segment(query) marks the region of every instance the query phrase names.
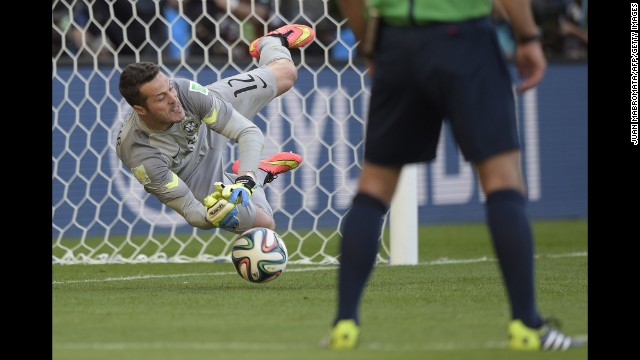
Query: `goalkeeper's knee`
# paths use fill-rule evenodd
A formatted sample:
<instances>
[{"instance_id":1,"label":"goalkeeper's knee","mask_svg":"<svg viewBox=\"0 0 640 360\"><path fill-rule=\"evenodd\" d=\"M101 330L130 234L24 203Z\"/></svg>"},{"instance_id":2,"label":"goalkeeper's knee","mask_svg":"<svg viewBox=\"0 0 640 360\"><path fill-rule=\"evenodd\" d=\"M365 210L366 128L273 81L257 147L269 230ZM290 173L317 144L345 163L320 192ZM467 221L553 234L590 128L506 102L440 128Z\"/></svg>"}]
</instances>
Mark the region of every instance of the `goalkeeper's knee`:
<instances>
[{"instance_id":1,"label":"goalkeeper's knee","mask_svg":"<svg viewBox=\"0 0 640 360\"><path fill-rule=\"evenodd\" d=\"M239 224L238 216L238 211L233 203L231 203L224 199L217 197L215 193L208 196L204 199L204 204L206 207L206 220L216 227L222 228L228 231L232 231L236 230Z\"/></svg>"}]
</instances>

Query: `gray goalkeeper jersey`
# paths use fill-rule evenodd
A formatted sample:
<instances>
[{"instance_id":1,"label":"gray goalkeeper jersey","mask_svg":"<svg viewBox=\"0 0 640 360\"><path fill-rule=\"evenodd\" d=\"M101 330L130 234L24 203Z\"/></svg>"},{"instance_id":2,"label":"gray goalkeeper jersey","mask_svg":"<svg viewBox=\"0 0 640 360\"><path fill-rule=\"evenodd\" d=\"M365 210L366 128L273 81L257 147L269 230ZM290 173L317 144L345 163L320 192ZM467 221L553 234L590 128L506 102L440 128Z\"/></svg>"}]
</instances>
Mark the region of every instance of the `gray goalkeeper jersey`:
<instances>
[{"instance_id":1,"label":"gray goalkeeper jersey","mask_svg":"<svg viewBox=\"0 0 640 360\"><path fill-rule=\"evenodd\" d=\"M193 226L207 230L213 227L205 218L205 208L202 204L203 199L214 191L213 184L216 180L230 185L235 179L235 175L224 171L224 158L228 142L232 140L238 143L241 170L250 170L256 172L261 155L263 140L261 131L249 120L277 94L275 78L269 69L259 68L249 72L223 79L205 87L186 79L171 79L185 112L185 119L163 131L149 129L134 110L128 114L117 137L116 150L118 158L129 168L145 190L179 213ZM238 229L226 229L237 232L253 227L256 205L272 216L272 211L260 186L252 195L250 207L237 206L239 223ZM258 180L260 185L264 179L263 174Z\"/></svg>"}]
</instances>

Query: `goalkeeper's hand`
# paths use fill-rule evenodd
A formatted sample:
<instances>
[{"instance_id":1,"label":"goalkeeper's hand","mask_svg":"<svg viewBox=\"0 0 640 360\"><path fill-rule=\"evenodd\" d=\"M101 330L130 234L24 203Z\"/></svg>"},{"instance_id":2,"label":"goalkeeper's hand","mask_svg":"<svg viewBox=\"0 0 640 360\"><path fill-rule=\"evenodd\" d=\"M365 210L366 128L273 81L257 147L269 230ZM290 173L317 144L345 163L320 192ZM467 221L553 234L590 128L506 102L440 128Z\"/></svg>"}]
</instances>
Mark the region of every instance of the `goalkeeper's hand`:
<instances>
[{"instance_id":1,"label":"goalkeeper's hand","mask_svg":"<svg viewBox=\"0 0 640 360\"><path fill-rule=\"evenodd\" d=\"M204 204L206 208L206 215L205 213L206 220L216 227L224 228L228 230L232 230L238 228L239 221L237 217L238 211L235 207L235 204L229 202L221 196L220 192L216 191L208 196L204 199Z\"/></svg>"},{"instance_id":2,"label":"goalkeeper's hand","mask_svg":"<svg viewBox=\"0 0 640 360\"><path fill-rule=\"evenodd\" d=\"M234 184L230 185L224 185L223 183L219 182L214 183L214 187L223 199L226 199L230 203L237 204L241 204L244 206L248 206L249 200L256 185L255 181L249 176L238 176Z\"/></svg>"}]
</instances>

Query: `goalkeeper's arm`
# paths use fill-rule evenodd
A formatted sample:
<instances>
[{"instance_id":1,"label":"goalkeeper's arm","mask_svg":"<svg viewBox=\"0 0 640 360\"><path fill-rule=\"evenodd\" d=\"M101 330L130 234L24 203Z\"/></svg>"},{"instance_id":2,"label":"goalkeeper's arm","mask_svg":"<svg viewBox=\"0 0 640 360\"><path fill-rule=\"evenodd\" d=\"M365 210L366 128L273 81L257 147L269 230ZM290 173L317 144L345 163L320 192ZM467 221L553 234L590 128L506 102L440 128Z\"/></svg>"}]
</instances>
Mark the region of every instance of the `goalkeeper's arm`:
<instances>
[{"instance_id":1,"label":"goalkeeper's arm","mask_svg":"<svg viewBox=\"0 0 640 360\"><path fill-rule=\"evenodd\" d=\"M190 192L190 197L194 201L185 201L188 196L177 198L164 204L170 207L183 216L188 223L193 226L205 230L219 227L229 231L234 231L238 225L237 210L234 204L221 197L219 193L217 192L206 197L203 204L195 200Z\"/></svg>"},{"instance_id":2,"label":"goalkeeper's arm","mask_svg":"<svg viewBox=\"0 0 640 360\"><path fill-rule=\"evenodd\" d=\"M214 192L203 200L204 204L196 200L190 190L186 191L183 195L171 200L164 202L164 204L179 213L192 226L202 229L210 229L214 227L220 227L226 230L233 231L238 225L238 210L234 208L236 204L249 205L249 200L256 184L252 177L246 176L238 176L235 184L228 185L218 182L214 184Z\"/></svg>"},{"instance_id":3,"label":"goalkeeper's arm","mask_svg":"<svg viewBox=\"0 0 640 360\"><path fill-rule=\"evenodd\" d=\"M261 130L252 122L234 110L225 126L221 129L216 131L234 141L238 144L238 156L239 164L238 175L250 175L255 180L262 151L264 144L264 136Z\"/></svg>"},{"instance_id":4,"label":"goalkeeper's arm","mask_svg":"<svg viewBox=\"0 0 640 360\"><path fill-rule=\"evenodd\" d=\"M214 228L213 224L207 220L206 213L207 215L207 209L201 202L196 200L190 191L187 195L174 199L165 203L165 205L171 208L181 215L190 225L205 230Z\"/></svg>"},{"instance_id":5,"label":"goalkeeper's arm","mask_svg":"<svg viewBox=\"0 0 640 360\"><path fill-rule=\"evenodd\" d=\"M214 183L215 192L211 196L222 198L234 204L241 204L244 206L249 206L249 200L256 186L255 178L247 173L237 177L234 184L228 185L224 185L223 183L219 182Z\"/></svg>"}]
</instances>

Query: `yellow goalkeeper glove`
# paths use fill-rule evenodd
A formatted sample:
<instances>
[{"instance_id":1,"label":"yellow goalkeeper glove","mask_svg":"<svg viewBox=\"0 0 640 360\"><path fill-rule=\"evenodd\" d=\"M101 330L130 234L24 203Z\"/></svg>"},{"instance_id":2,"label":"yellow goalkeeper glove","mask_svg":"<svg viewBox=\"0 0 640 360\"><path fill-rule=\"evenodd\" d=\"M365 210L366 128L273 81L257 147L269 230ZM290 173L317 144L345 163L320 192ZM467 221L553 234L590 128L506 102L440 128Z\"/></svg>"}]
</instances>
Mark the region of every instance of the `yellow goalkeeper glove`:
<instances>
[{"instance_id":1,"label":"yellow goalkeeper glove","mask_svg":"<svg viewBox=\"0 0 640 360\"><path fill-rule=\"evenodd\" d=\"M238 176L234 184L230 185L225 185L221 182L214 183L214 187L220 194L221 198L226 199L230 203L237 204L241 204L248 207L249 201L256 184L252 177L244 175L245 176Z\"/></svg>"},{"instance_id":2,"label":"yellow goalkeeper glove","mask_svg":"<svg viewBox=\"0 0 640 360\"><path fill-rule=\"evenodd\" d=\"M206 208L205 218L213 225L230 231L235 229L238 227L239 221L237 217L238 211L235 207L235 204L229 202L221 196L220 192L217 191L207 196L204 200L204 204Z\"/></svg>"}]
</instances>

